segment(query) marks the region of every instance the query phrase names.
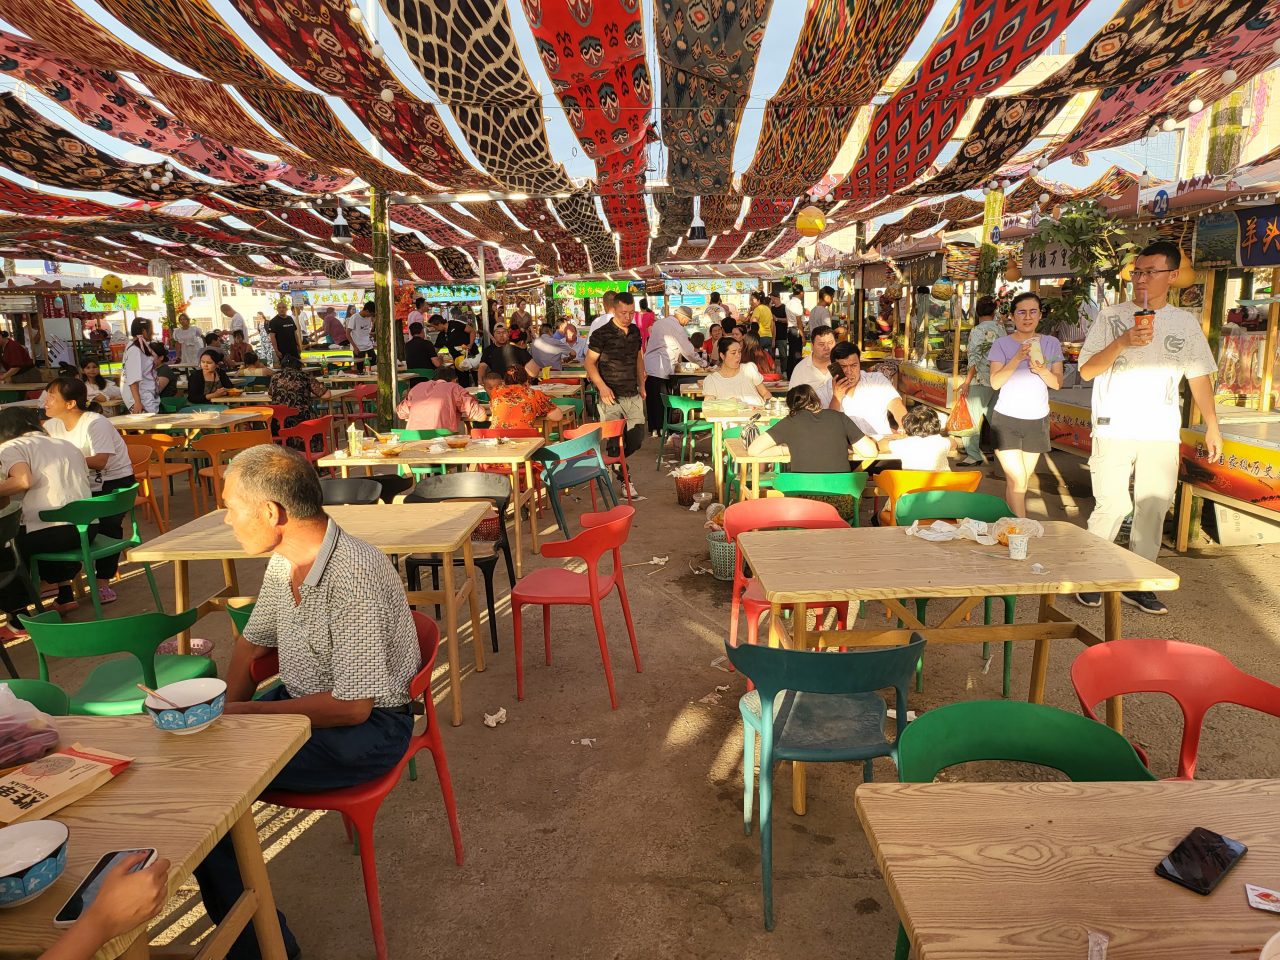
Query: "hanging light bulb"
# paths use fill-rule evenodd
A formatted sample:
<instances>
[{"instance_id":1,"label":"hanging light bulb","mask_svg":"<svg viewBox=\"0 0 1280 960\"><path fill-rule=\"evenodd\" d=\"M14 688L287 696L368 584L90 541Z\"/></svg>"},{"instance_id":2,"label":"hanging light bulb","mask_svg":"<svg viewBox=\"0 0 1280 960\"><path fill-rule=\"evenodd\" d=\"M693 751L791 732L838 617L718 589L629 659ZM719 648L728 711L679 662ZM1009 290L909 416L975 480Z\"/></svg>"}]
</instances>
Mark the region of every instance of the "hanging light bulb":
<instances>
[{"instance_id":1,"label":"hanging light bulb","mask_svg":"<svg viewBox=\"0 0 1280 960\"><path fill-rule=\"evenodd\" d=\"M1144 188L1150 185L1151 177L1148 170L1144 168L1139 177L1139 184L1140 188Z\"/></svg>"},{"instance_id":2,"label":"hanging light bulb","mask_svg":"<svg viewBox=\"0 0 1280 960\"><path fill-rule=\"evenodd\" d=\"M1048 155L1038 158L1035 165L1038 169L1042 170L1046 169L1050 162Z\"/></svg>"},{"instance_id":3,"label":"hanging light bulb","mask_svg":"<svg viewBox=\"0 0 1280 960\"><path fill-rule=\"evenodd\" d=\"M362 23L364 16L363 12L356 6L352 6L348 11L348 16L352 23L357 24Z\"/></svg>"},{"instance_id":4,"label":"hanging light bulb","mask_svg":"<svg viewBox=\"0 0 1280 960\"><path fill-rule=\"evenodd\" d=\"M1278 56L1280 56L1280 38L1273 41L1272 48L1274 53Z\"/></svg>"},{"instance_id":5,"label":"hanging light bulb","mask_svg":"<svg viewBox=\"0 0 1280 960\"><path fill-rule=\"evenodd\" d=\"M141 174L144 180L151 180L153 175L153 174L150 168L146 168L144 167L141 172Z\"/></svg>"},{"instance_id":6,"label":"hanging light bulb","mask_svg":"<svg viewBox=\"0 0 1280 960\"><path fill-rule=\"evenodd\" d=\"M1228 68L1221 75L1223 81L1229 85L1233 85L1237 83L1238 75L1234 69Z\"/></svg>"},{"instance_id":7,"label":"hanging light bulb","mask_svg":"<svg viewBox=\"0 0 1280 960\"><path fill-rule=\"evenodd\" d=\"M150 190L157 192L161 189L161 184L157 182L152 182L150 186Z\"/></svg>"},{"instance_id":8,"label":"hanging light bulb","mask_svg":"<svg viewBox=\"0 0 1280 960\"><path fill-rule=\"evenodd\" d=\"M1039 200L1040 205L1046 205L1050 202L1051 198L1049 193L1045 192L1040 195Z\"/></svg>"},{"instance_id":9,"label":"hanging light bulb","mask_svg":"<svg viewBox=\"0 0 1280 960\"><path fill-rule=\"evenodd\" d=\"M332 230L332 243L340 245L349 245L352 241L352 236L350 227L343 214L341 207L338 207Z\"/></svg>"},{"instance_id":10,"label":"hanging light bulb","mask_svg":"<svg viewBox=\"0 0 1280 960\"><path fill-rule=\"evenodd\" d=\"M833 193L829 192L824 196L824 202L831 202L835 199Z\"/></svg>"},{"instance_id":11,"label":"hanging light bulb","mask_svg":"<svg viewBox=\"0 0 1280 960\"><path fill-rule=\"evenodd\" d=\"M388 87L381 90L379 94L380 99L385 103L392 103L395 98L394 90Z\"/></svg>"},{"instance_id":12,"label":"hanging light bulb","mask_svg":"<svg viewBox=\"0 0 1280 960\"><path fill-rule=\"evenodd\" d=\"M1176 129L1177 124L1176 121L1173 117L1166 117L1161 123L1161 129L1165 132L1171 132Z\"/></svg>"},{"instance_id":13,"label":"hanging light bulb","mask_svg":"<svg viewBox=\"0 0 1280 960\"><path fill-rule=\"evenodd\" d=\"M370 49L370 54L376 59L382 59L385 55L385 51L383 47L380 43L374 42Z\"/></svg>"},{"instance_id":14,"label":"hanging light bulb","mask_svg":"<svg viewBox=\"0 0 1280 960\"><path fill-rule=\"evenodd\" d=\"M1204 107L1204 102L1199 98L1193 98L1188 105L1188 110L1190 114L1194 115L1203 111Z\"/></svg>"},{"instance_id":15,"label":"hanging light bulb","mask_svg":"<svg viewBox=\"0 0 1280 960\"><path fill-rule=\"evenodd\" d=\"M1159 132L1158 126L1153 124L1151 127L1149 127L1146 133L1146 137L1149 138L1156 136Z\"/></svg>"},{"instance_id":16,"label":"hanging light bulb","mask_svg":"<svg viewBox=\"0 0 1280 960\"><path fill-rule=\"evenodd\" d=\"M999 185L997 181L993 179L989 182L987 186L990 191L994 191L998 189Z\"/></svg>"}]
</instances>

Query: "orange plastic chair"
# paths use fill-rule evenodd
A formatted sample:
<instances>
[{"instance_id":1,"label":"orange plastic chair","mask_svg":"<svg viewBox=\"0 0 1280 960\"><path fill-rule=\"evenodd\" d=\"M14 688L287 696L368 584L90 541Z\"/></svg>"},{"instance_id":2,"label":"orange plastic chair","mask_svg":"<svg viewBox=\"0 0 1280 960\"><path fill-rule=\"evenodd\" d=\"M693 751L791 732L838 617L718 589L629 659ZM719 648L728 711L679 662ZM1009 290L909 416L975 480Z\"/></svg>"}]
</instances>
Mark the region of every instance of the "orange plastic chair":
<instances>
[{"instance_id":1,"label":"orange plastic chair","mask_svg":"<svg viewBox=\"0 0 1280 960\"><path fill-rule=\"evenodd\" d=\"M550 619L552 605L590 605L592 612L612 708L617 709L618 704L600 603L616 587L627 627L636 670L642 672L636 636L624 580L620 548L627 538L635 513L632 506L620 505L606 512L581 514L583 531L571 539L543 544L540 551L545 558L572 557L584 561L587 573L578 573L562 568L540 568L517 582L510 595L514 629L517 699L524 700L523 641L523 605L542 606L546 665L551 665ZM612 571L605 575L599 571L600 560L607 551L612 554Z\"/></svg>"},{"instance_id":2,"label":"orange plastic chair","mask_svg":"<svg viewBox=\"0 0 1280 960\"><path fill-rule=\"evenodd\" d=\"M199 514L204 515L208 510L203 480L210 481L213 495L214 509L223 508L222 485L227 463L240 451L268 442L262 438L263 431L251 430L205 435L192 442L191 447L203 453L209 460L211 465L198 470L200 498Z\"/></svg>"},{"instance_id":3,"label":"orange plastic chair","mask_svg":"<svg viewBox=\"0 0 1280 960\"><path fill-rule=\"evenodd\" d=\"M875 475L876 486L888 500L887 506L881 514L881 522L885 525L896 525L896 506L898 498L904 494L926 490L947 490L969 492L976 492L983 476L980 471L941 471L885 470Z\"/></svg>"},{"instance_id":4,"label":"orange plastic chair","mask_svg":"<svg viewBox=\"0 0 1280 960\"><path fill-rule=\"evenodd\" d=\"M333 453L333 416L326 416L304 421L292 427L280 429L273 442L284 447L289 439L299 439L302 443L302 449L298 451L310 462L315 464L318 460ZM312 439L320 437L322 441L321 450L313 450Z\"/></svg>"},{"instance_id":5,"label":"orange plastic chair","mask_svg":"<svg viewBox=\"0 0 1280 960\"><path fill-rule=\"evenodd\" d=\"M162 531L166 531L171 520L170 503L170 482L173 477L187 474L192 498L193 513L198 513L197 485L194 480L193 465L188 462L176 463L168 460L166 455L169 450L183 446L182 438L166 433L138 434L125 434L126 445L144 445L150 447L154 455L151 461L146 465L145 478L150 485L158 482L161 495L163 519Z\"/></svg>"},{"instance_id":6,"label":"orange plastic chair","mask_svg":"<svg viewBox=\"0 0 1280 960\"><path fill-rule=\"evenodd\" d=\"M601 435L601 455L604 463L608 466L619 466L624 482L624 490L628 504L631 500L629 475L622 438L626 428L626 420L613 420L603 422L590 422L573 429L564 431L564 440L574 439L593 431L599 431ZM616 439L618 443L618 455L612 456L608 455L606 440ZM595 505L593 488L593 506Z\"/></svg>"},{"instance_id":7,"label":"orange plastic chair","mask_svg":"<svg viewBox=\"0 0 1280 960\"><path fill-rule=\"evenodd\" d=\"M839 529L849 527L832 504L800 498L766 498L735 503L727 508L724 515L724 527L727 540L736 543L737 536L748 531L788 529ZM735 551L735 567L731 601L730 645L738 646L737 638L740 604L747 617L747 639L750 644L757 644L760 618L772 608L755 579L745 575L742 551ZM835 608L841 630L847 626L848 602L810 605L820 612ZM783 605L785 609L792 609L791 605Z\"/></svg>"},{"instance_id":8,"label":"orange plastic chair","mask_svg":"<svg viewBox=\"0 0 1280 960\"><path fill-rule=\"evenodd\" d=\"M161 513L147 469L156 454L153 448L147 444L126 443L126 447L134 472L139 484L139 499L143 502L148 516L153 519L161 533L167 532L167 525Z\"/></svg>"},{"instance_id":9,"label":"orange plastic chair","mask_svg":"<svg viewBox=\"0 0 1280 960\"><path fill-rule=\"evenodd\" d=\"M432 754L451 831L456 864L463 865L463 850L455 800L431 688L431 679L440 639L439 629L435 621L414 610L413 615L423 664L410 684L410 696L423 702L426 723L422 730L414 734L404 755L395 768L378 778L355 786L314 793L300 793L278 790L265 792L260 799L264 802L297 809L337 811L341 814L349 841L354 833L357 841L377 958L386 960L387 950L380 899L373 831L375 820L380 806L397 784L407 765L411 780L417 780L415 757L425 749ZM262 682L279 672L276 652L252 661L251 670L255 681Z\"/></svg>"},{"instance_id":10,"label":"orange plastic chair","mask_svg":"<svg viewBox=\"0 0 1280 960\"><path fill-rule=\"evenodd\" d=\"M273 420L275 416L275 408L271 405L244 405L230 408L234 412L240 414L249 414L253 416L235 424L232 429L238 430L249 429L265 429L269 431L273 431Z\"/></svg>"},{"instance_id":11,"label":"orange plastic chair","mask_svg":"<svg viewBox=\"0 0 1280 960\"><path fill-rule=\"evenodd\" d=\"M1119 639L1089 647L1077 656L1071 667L1072 681L1084 714L1098 721L1093 709L1105 699L1131 693L1164 693L1176 699L1185 720L1176 779L1189 780L1195 777L1199 742L1206 713L1217 703L1233 703L1280 718L1280 688L1239 669L1227 658L1213 649L1193 644L1161 639ZM1148 760L1144 750L1133 744L1145 764Z\"/></svg>"}]
</instances>

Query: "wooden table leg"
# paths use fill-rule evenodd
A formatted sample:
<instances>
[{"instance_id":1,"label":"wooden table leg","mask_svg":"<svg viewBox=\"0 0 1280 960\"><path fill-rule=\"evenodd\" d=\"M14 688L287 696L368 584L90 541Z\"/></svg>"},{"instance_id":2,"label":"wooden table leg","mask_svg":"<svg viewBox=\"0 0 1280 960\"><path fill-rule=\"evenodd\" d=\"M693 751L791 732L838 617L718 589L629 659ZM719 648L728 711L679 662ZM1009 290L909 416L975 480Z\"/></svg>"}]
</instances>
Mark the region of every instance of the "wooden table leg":
<instances>
[{"instance_id":1,"label":"wooden table leg","mask_svg":"<svg viewBox=\"0 0 1280 960\"><path fill-rule=\"evenodd\" d=\"M760 463L754 460L750 465L750 488L749 499L758 499L760 496Z\"/></svg>"},{"instance_id":2,"label":"wooden table leg","mask_svg":"<svg viewBox=\"0 0 1280 960\"><path fill-rule=\"evenodd\" d=\"M745 462L740 462L736 465L739 473L738 503L746 501L748 481L749 479L748 466Z\"/></svg>"},{"instance_id":3,"label":"wooden table leg","mask_svg":"<svg viewBox=\"0 0 1280 960\"><path fill-rule=\"evenodd\" d=\"M1028 698L1028 702L1040 704L1044 702L1044 692L1046 683L1050 640L1035 640L1033 659ZM1049 594L1040 596L1038 620L1042 624L1049 621L1049 612L1053 609L1054 595Z\"/></svg>"},{"instance_id":4,"label":"wooden table leg","mask_svg":"<svg viewBox=\"0 0 1280 960\"><path fill-rule=\"evenodd\" d=\"M230 596L239 596L240 594L238 583L238 578L234 559L227 559L223 558L222 563L225 583L230 592Z\"/></svg>"},{"instance_id":5,"label":"wooden table leg","mask_svg":"<svg viewBox=\"0 0 1280 960\"><path fill-rule=\"evenodd\" d=\"M448 659L448 670L452 708L452 725L457 726L462 724L462 710L460 680L460 659L458 629L458 617L453 558L453 552L442 553L443 600L446 622L446 644ZM473 642L479 642L473 635Z\"/></svg>"},{"instance_id":6,"label":"wooden table leg","mask_svg":"<svg viewBox=\"0 0 1280 960\"><path fill-rule=\"evenodd\" d=\"M257 902L252 923L263 960L286 960L286 953L269 879L257 833L251 807L231 826L230 834L245 891L252 890L256 896Z\"/></svg>"},{"instance_id":7,"label":"wooden table leg","mask_svg":"<svg viewBox=\"0 0 1280 960\"><path fill-rule=\"evenodd\" d=\"M712 437L712 464L716 497L716 502L724 503L723 437L723 430L720 422L716 420L713 424Z\"/></svg>"},{"instance_id":8,"label":"wooden table leg","mask_svg":"<svg viewBox=\"0 0 1280 960\"><path fill-rule=\"evenodd\" d=\"M1117 592L1102 593L1104 612L1104 641L1119 640L1122 635L1122 617L1121 594ZM1123 707L1122 698L1117 696L1107 700L1106 708L1107 724L1119 732L1123 732Z\"/></svg>"},{"instance_id":9,"label":"wooden table leg","mask_svg":"<svg viewBox=\"0 0 1280 960\"><path fill-rule=\"evenodd\" d=\"M792 804L794 813L800 816L805 815L807 810L806 791L807 778L805 764L799 761L793 761L792 772ZM796 650L807 650L809 646L807 624L807 604L798 603L793 606L792 634L793 638L792 648Z\"/></svg>"},{"instance_id":10,"label":"wooden table leg","mask_svg":"<svg viewBox=\"0 0 1280 960\"><path fill-rule=\"evenodd\" d=\"M188 577L188 561L182 560L174 560L174 576L176 608L175 613L180 614L189 609L190 593L190 587ZM178 654L186 655L190 653L190 646L191 634L190 630L183 630L177 637Z\"/></svg>"},{"instance_id":11,"label":"wooden table leg","mask_svg":"<svg viewBox=\"0 0 1280 960\"><path fill-rule=\"evenodd\" d=\"M120 955L119 960L149 960L150 954L150 949L146 930Z\"/></svg>"},{"instance_id":12,"label":"wooden table leg","mask_svg":"<svg viewBox=\"0 0 1280 960\"><path fill-rule=\"evenodd\" d=\"M464 570L469 587L468 594L469 608L471 620L471 632L477 672L484 672L486 668L484 644L480 632L480 621L476 573L474 563L472 543L468 539L463 545L464 561Z\"/></svg>"},{"instance_id":13,"label":"wooden table leg","mask_svg":"<svg viewBox=\"0 0 1280 960\"><path fill-rule=\"evenodd\" d=\"M510 475L512 493L514 536L513 550L514 554L514 568L517 579L522 576L522 543L523 539L521 513L522 502L520 488L519 466L512 465ZM500 518L501 522L505 522L505 518Z\"/></svg>"},{"instance_id":14,"label":"wooden table leg","mask_svg":"<svg viewBox=\"0 0 1280 960\"><path fill-rule=\"evenodd\" d=\"M534 484L534 473L532 461L525 460L524 467L527 491L526 495L529 502L529 518L531 534L531 551L536 555L539 551L539 535L537 515L538 508L536 488ZM519 577L521 568L518 559L516 566L517 575Z\"/></svg>"}]
</instances>

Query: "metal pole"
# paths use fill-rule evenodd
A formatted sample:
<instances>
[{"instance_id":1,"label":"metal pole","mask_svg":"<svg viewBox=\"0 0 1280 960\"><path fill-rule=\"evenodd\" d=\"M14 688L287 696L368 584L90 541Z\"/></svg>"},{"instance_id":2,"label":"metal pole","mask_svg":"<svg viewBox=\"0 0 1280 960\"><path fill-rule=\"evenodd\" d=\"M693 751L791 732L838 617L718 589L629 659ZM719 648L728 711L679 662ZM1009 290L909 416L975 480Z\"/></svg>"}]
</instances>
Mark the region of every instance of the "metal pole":
<instances>
[{"instance_id":1,"label":"metal pole","mask_svg":"<svg viewBox=\"0 0 1280 960\"><path fill-rule=\"evenodd\" d=\"M378 386L377 409L379 428L384 431L390 430L394 422L396 374L392 341L393 328L387 194L384 189L371 185L369 202L372 237L372 260L374 284L375 324L375 346L378 354L386 359L377 366L377 382Z\"/></svg>"},{"instance_id":2,"label":"metal pole","mask_svg":"<svg viewBox=\"0 0 1280 960\"><path fill-rule=\"evenodd\" d=\"M478 272L481 303L481 344L487 343L491 328L488 304L486 270L484 251L484 244L480 243L477 248Z\"/></svg>"}]
</instances>

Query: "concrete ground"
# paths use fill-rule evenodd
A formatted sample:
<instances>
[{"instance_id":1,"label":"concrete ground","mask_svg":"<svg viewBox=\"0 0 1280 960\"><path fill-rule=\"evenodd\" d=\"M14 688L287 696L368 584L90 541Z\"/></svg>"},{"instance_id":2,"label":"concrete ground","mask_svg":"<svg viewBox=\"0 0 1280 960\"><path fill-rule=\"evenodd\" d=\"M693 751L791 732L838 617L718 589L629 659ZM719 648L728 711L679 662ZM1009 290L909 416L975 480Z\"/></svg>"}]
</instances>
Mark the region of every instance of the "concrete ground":
<instances>
[{"instance_id":1,"label":"concrete ground","mask_svg":"<svg viewBox=\"0 0 1280 960\"><path fill-rule=\"evenodd\" d=\"M634 671L616 598L604 604L620 707L611 711L588 611L555 612L552 667L542 664L536 612L526 655L526 700L515 701L510 617L505 598L499 608L501 653L489 656L489 669L464 677L465 724L443 730L461 818L466 865L455 867L437 785L428 762L418 783L402 783L383 806L378 822L378 865L391 956L401 958L649 958L681 954L697 958L890 957L898 919L853 809L862 765L810 765L807 816L789 810L790 770L783 764L774 773L782 804L774 810L776 931L762 929L758 840L742 834L742 735L737 703L744 681L717 665L728 623L729 586L694 570L708 565L701 515L676 506L672 479L654 470L654 440L633 461L635 482L644 496L623 560L637 565L667 555L666 566L633 566L625 570L645 672ZM1247 671L1280 683L1274 624L1280 611L1280 547L1264 546L1164 554L1161 561L1182 575L1182 590L1167 597L1171 616L1156 619L1126 607L1125 635L1175 638L1214 646ZM373 957L358 858L345 846L339 817L263 807L258 816L275 894L310 960ZM1280 769L1279 720L1228 706L1211 713L1200 749L1201 778L1275 777ZM1000 695L998 656L985 673L978 648L953 646L929 651L924 693L911 696L914 710ZM1157 776L1174 773L1182 721L1171 701L1133 696L1126 701L1126 731L1148 750ZM1058 452L1041 468L1031 514L1082 520L1092 505L1083 461ZM169 903L152 936L190 943L208 929L193 886ZM1067 669L1078 648L1064 641L1053 646L1046 702L1076 710ZM148 609L148 594L138 568L127 565L113 617ZM229 621L217 614L200 623L195 634L213 639L220 668L231 650ZM970 764L951 776L984 779L1037 776L1042 772ZM220 568L193 564L193 596L204 596L221 586ZM1014 695L1026 695L1032 646L1020 643L1014 653ZM83 664L55 661L53 679L73 689L85 674ZM1061 606L1100 634L1103 616L1064 598ZM240 564L242 590L253 592L264 567L261 561ZM24 675L35 675L34 655L21 643L10 649ZM509 720L494 730L482 725L480 714L504 707ZM172 597L172 571L165 564L156 568L165 599ZM179 488L175 521L189 518L190 500ZM1003 486L991 466L983 490L1000 494ZM895 777L891 762L875 763L876 779ZM935 623L947 605L930 607Z\"/></svg>"}]
</instances>

